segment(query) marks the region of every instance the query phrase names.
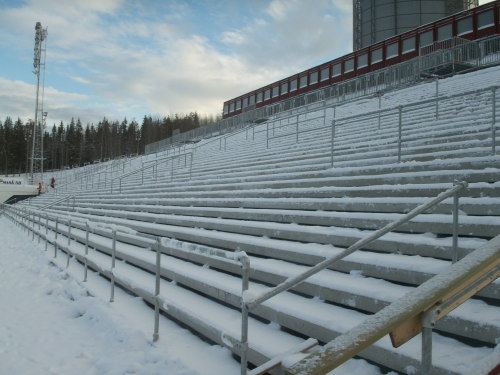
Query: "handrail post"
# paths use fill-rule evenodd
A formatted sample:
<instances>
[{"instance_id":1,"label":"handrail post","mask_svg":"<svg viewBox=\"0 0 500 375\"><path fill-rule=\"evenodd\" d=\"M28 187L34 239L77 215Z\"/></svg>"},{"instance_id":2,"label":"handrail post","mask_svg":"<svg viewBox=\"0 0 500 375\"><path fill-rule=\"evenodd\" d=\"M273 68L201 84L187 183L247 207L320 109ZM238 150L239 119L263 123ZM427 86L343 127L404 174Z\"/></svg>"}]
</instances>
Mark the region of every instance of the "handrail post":
<instances>
[{"instance_id":1,"label":"handrail post","mask_svg":"<svg viewBox=\"0 0 500 375\"><path fill-rule=\"evenodd\" d=\"M299 115L297 115L296 118L296 143L300 142L299 141Z\"/></svg>"},{"instance_id":2,"label":"handrail post","mask_svg":"<svg viewBox=\"0 0 500 375\"><path fill-rule=\"evenodd\" d=\"M402 132L402 107L401 104L398 108L398 163L401 162L401 152Z\"/></svg>"},{"instance_id":3,"label":"handrail post","mask_svg":"<svg viewBox=\"0 0 500 375\"><path fill-rule=\"evenodd\" d=\"M432 343L433 319L433 310L429 310L423 314L422 320L421 351L421 365L420 374L431 374L432 368Z\"/></svg>"},{"instance_id":4,"label":"handrail post","mask_svg":"<svg viewBox=\"0 0 500 375\"><path fill-rule=\"evenodd\" d=\"M73 220L69 219L68 230L67 252L67 257L66 268L70 267L69 266L70 258L70 249L69 249L71 241L71 237L72 221Z\"/></svg>"},{"instance_id":5,"label":"handrail post","mask_svg":"<svg viewBox=\"0 0 500 375\"><path fill-rule=\"evenodd\" d=\"M439 117L439 79L437 75L435 81L436 82L435 89L435 115L436 121Z\"/></svg>"},{"instance_id":6,"label":"handrail post","mask_svg":"<svg viewBox=\"0 0 500 375\"><path fill-rule=\"evenodd\" d=\"M157 237L156 242L156 261L155 284L155 302L154 325L153 342L158 341L159 337L159 326L160 304L159 298L160 290L161 263L161 253L160 251L161 241L159 237Z\"/></svg>"},{"instance_id":7,"label":"handrail post","mask_svg":"<svg viewBox=\"0 0 500 375\"><path fill-rule=\"evenodd\" d=\"M57 245L58 233L58 227L59 219L60 218L56 217L55 230L55 235L54 252L54 258L57 258L58 244Z\"/></svg>"},{"instance_id":8,"label":"handrail post","mask_svg":"<svg viewBox=\"0 0 500 375\"><path fill-rule=\"evenodd\" d=\"M48 247L48 226L49 226L48 224L49 220L48 218L48 214L46 214L46 223L45 228L46 226L45 237L45 251L47 251Z\"/></svg>"},{"instance_id":9,"label":"handrail post","mask_svg":"<svg viewBox=\"0 0 500 375\"><path fill-rule=\"evenodd\" d=\"M381 128L381 98L382 96L379 92L378 97L378 130L382 129Z\"/></svg>"},{"instance_id":10,"label":"handrail post","mask_svg":"<svg viewBox=\"0 0 500 375\"><path fill-rule=\"evenodd\" d=\"M266 148L269 148L269 122L267 122L266 125Z\"/></svg>"},{"instance_id":11,"label":"handrail post","mask_svg":"<svg viewBox=\"0 0 500 375\"><path fill-rule=\"evenodd\" d=\"M335 132L336 122L335 117L333 120L332 118L331 136L331 147L330 158L331 158L330 162L331 168L333 168L334 158L334 144Z\"/></svg>"},{"instance_id":12,"label":"handrail post","mask_svg":"<svg viewBox=\"0 0 500 375\"><path fill-rule=\"evenodd\" d=\"M453 196L453 214L452 212L453 220L453 227L452 232L453 230L452 245L452 263L454 263L458 261L458 227L459 223L458 222L459 218L458 213L459 215L459 194L457 191ZM454 185L455 186L460 182L456 181L455 180Z\"/></svg>"},{"instance_id":13,"label":"handrail post","mask_svg":"<svg viewBox=\"0 0 500 375\"><path fill-rule=\"evenodd\" d=\"M240 256L240 260L242 267L242 284L241 307L241 351L240 355L241 375L247 375L248 351L248 326L249 310L245 300L245 294L249 287L250 266L250 262L248 257L244 252Z\"/></svg>"},{"instance_id":14,"label":"handrail post","mask_svg":"<svg viewBox=\"0 0 500 375\"><path fill-rule=\"evenodd\" d=\"M495 155L496 153L496 87L495 85L492 89L492 124L491 128L492 140L492 154Z\"/></svg>"},{"instance_id":15,"label":"handrail post","mask_svg":"<svg viewBox=\"0 0 500 375\"><path fill-rule=\"evenodd\" d=\"M89 240L89 226L88 221L86 221L85 238L85 248L84 267L84 275L83 282L86 282L87 280L88 268L88 264L87 257L88 259Z\"/></svg>"},{"instance_id":16,"label":"handrail post","mask_svg":"<svg viewBox=\"0 0 500 375\"><path fill-rule=\"evenodd\" d=\"M116 250L116 230L117 229L113 230L112 247L111 268L110 272L111 278L111 279L110 302L114 302L114 295L115 283L114 270L115 266Z\"/></svg>"}]
</instances>

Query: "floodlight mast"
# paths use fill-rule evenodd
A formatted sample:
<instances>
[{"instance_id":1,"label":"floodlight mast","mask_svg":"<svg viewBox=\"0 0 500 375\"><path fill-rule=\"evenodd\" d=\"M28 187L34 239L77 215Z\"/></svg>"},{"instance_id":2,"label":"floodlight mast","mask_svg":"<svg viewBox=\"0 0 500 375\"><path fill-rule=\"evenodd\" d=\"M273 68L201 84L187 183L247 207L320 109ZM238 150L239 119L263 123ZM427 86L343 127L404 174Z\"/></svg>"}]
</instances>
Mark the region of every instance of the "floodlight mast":
<instances>
[{"instance_id":1,"label":"floodlight mast","mask_svg":"<svg viewBox=\"0 0 500 375\"><path fill-rule=\"evenodd\" d=\"M40 173L40 182L43 182L43 166L44 162L43 143L43 139L46 114L43 109L44 84L45 72L46 46L47 28L42 28L41 22L37 22L35 28L35 40L33 65L34 69L33 72L36 77L36 91L35 114L32 135L32 145L30 167L30 182L35 184L35 175Z\"/></svg>"}]
</instances>

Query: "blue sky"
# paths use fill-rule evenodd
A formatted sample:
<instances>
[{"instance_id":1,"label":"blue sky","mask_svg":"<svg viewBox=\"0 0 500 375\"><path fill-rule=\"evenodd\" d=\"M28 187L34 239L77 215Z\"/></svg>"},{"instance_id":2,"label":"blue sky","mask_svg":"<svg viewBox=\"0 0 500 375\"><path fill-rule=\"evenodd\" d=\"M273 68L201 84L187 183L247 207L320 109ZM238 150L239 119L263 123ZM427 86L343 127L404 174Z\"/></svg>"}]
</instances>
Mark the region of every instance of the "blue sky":
<instances>
[{"instance_id":1,"label":"blue sky","mask_svg":"<svg viewBox=\"0 0 500 375\"><path fill-rule=\"evenodd\" d=\"M352 48L352 0L79 0L0 0L0 120L9 115L25 119L33 117L34 108L34 77L32 70L34 26L37 21L48 27L45 108L49 112L48 124L78 116L85 122L98 120L104 116L113 119L141 119L144 114L164 115L194 111L204 114L220 114L223 101L298 71L349 52Z\"/></svg>"}]
</instances>

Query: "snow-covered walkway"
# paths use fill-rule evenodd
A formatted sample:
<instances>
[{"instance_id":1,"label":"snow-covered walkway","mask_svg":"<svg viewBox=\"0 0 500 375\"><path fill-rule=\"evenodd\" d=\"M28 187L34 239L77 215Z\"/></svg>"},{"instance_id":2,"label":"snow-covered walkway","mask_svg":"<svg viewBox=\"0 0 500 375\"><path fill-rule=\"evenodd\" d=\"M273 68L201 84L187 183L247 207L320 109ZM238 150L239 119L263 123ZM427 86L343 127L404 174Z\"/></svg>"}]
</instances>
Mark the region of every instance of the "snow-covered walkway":
<instances>
[{"instance_id":1,"label":"snow-covered walkway","mask_svg":"<svg viewBox=\"0 0 500 375\"><path fill-rule=\"evenodd\" d=\"M44 375L43 374L206 374L237 373L236 362L229 360L229 352L217 346L212 347L169 321L163 319L160 333L162 337L157 345L153 346L150 337L153 320L152 312L139 301L117 290L117 302L111 304L104 300L106 294L91 296L84 287L70 275L53 263L43 252L43 247L36 247L26 234L5 218L0 218L0 374ZM90 284L98 285L97 277L91 275ZM125 310L124 300L128 300Z\"/></svg>"},{"instance_id":2,"label":"snow-covered walkway","mask_svg":"<svg viewBox=\"0 0 500 375\"><path fill-rule=\"evenodd\" d=\"M15 225L4 217L0 217L0 375L46 375L157 374L177 375L192 374L222 375L239 373L238 362L232 359L229 351L217 345L210 345L167 319L160 319L160 341L153 345L151 339L153 320L152 310L144 305L141 299L132 297L119 289L115 289L115 303L109 304L109 283L91 271L86 284L77 281L81 268L74 260L67 271L64 267L67 259L61 253L57 259L51 258L51 249L44 254L44 244L37 245L26 232ZM331 373L337 375L381 375L380 369L360 359L353 359Z\"/></svg>"}]
</instances>

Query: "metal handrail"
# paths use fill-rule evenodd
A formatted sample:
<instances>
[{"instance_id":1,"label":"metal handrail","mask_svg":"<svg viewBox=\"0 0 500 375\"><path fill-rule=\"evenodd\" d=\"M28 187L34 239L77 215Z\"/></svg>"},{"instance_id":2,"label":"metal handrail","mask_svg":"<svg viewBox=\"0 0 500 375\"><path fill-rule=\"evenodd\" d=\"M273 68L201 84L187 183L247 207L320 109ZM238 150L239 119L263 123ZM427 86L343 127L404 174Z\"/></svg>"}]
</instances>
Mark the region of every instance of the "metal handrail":
<instances>
[{"instance_id":1,"label":"metal handrail","mask_svg":"<svg viewBox=\"0 0 500 375\"><path fill-rule=\"evenodd\" d=\"M55 205L63 202L72 198L74 199L77 197L74 195L69 195L56 201L41 207L40 210L44 210L51 207Z\"/></svg>"},{"instance_id":2,"label":"metal handrail","mask_svg":"<svg viewBox=\"0 0 500 375\"><path fill-rule=\"evenodd\" d=\"M357 98L371 94L375 94L379 91L414 83L422 79L421 73L427 69L439 66L444 61L450 60L454 62L458 55L466 62L471 62L473 69L480 66L490 66L499 62L499 56L492 54L491 48L484 48L488 44L492 44L497 53L500 49L500 36L494 36L466 43L447 49L436 51L427 55L421 56L390 67L363 75L352 79L291 98L278 103L272 104L225 119L213 125L202 127L146 145L145 153L151 153L159 150L167 140L170 144L197 137L199 133L206 133L210 135L221 130L222 123L226 129L250 122L257 118L268 118L278 113L320 101L335 99L337 103L343 102L347 99ZM467 53L466 48L473 48L478 53ZM485 61L487 56L495 61ZM290 104L294 102L300 105Z\"/></svg>"},{"instance_id":3,"label":"metal handrail","mask_svg":"<svg viewBox=\"0 0 500 375\"><path fill-rule=\"evenodd\" d=\"M116 177L110 180L111 186L111 192L113 192L114 181L119 180L119 191L121 194L122 188L122 179L138 173L149 169L153 169L154 174L156 169L156 178L158 171L158 166L161 162L168 161L168 160L172 161L172 179L173 177L173 160L178 159L184 157L185 163L185 167L187 163L186 161L187 155L191 155L191 161L192 159L192 152L188 152L180 154L165 157L149 161L150 162L154 162L154 164L146 166L144 164L142 167L124 174ZM144 180L144 173L142 176L142 180ZM191 165L192 167L192 162Z\"/></svg>"},{"instance_id":4,"label":"metal handrail","mask_svg":"<svg viewBox=\"0 0 500 375\"><path fill-rule=\"evenodd\" d=\"M436 322L496 279L500 276L500 234L452 266L444 273L438 274L404 296L365 320L360 324L341 335L286 369L287 374L316 375L323 374L331 371L356 355L386 335L390 333L393 346L398 347L422 331L422 357L420 374L430 374L432 370L432 330Z\"/></svg>"},{"instance_id":5,"label":"metal handrail","mask_svg":"<svg viewBox=\"0 0 500 375\"><path fill-rule=\"evenodd\" d=\"M249 259L245 259L247 263L243 265L241 312L242 316L241 323L242 330L241 339L241 375L247 375L246 351L248 348L248 322L249 314L254 308L273 297L296 286L310 277L331 266L336 262L344 258L404 224L408 222L415 217L435 206L444 200L453 196L454 200L453 213L452 257L454 262L458 260L458 212L459 204L458 199L459 193L466 189L468 185L466 181L458 182L456 181L453 187L439 194L431 200L416 207L406 214L397 220L384 226L367 236L362 238L338 254L327 258L316 265L301 273L295 276L290 277L281 283L265 292L255 296L247 293L249 281L249 273L250 265Z\"/></svg>"}]
</instances>

